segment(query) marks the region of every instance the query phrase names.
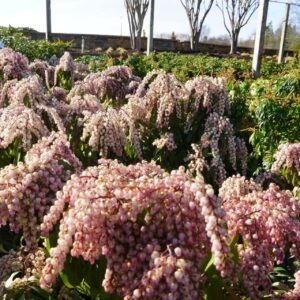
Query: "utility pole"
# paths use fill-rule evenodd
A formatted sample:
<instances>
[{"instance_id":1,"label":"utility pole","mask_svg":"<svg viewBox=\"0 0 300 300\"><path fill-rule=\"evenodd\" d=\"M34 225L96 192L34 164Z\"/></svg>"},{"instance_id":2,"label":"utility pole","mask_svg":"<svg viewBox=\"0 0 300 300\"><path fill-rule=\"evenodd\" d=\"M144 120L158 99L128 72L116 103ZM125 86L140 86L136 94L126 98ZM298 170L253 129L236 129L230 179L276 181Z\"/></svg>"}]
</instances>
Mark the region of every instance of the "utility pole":
<instances>
[{"instance_id":1,"label":"utility pole","mask_svg":"<svg viewBox=\"0 0 300 300\"><path fill-rule=\"evenodd\" d=\"M81 54L84 54L85 45L85 41L84 36L82 36L81 45Z\"/></svg>"},{"instance_id":2,"label":"utility pole","mask_svg":"<svg viewBox=\"0 0 300 300\"><path fill-rule=\"evenodd\" d=\"M282 30L280 46L278 59L278 63L282 63L284 59L284 52L286 37L288 26L289 15L290 9L290 4L287 3L286 6L285 14L285 18L282 25Z\"/></svg>"},{"instance_id":3,"label":"utility pole","mask_svg":"<svg viewBox=\"0 0 300 300\"><path fill-rule=\"evenodd\" d=\"M150 0L150 15L149 28L147 44L147 55L149 56L151 51L153 51L153 39L154 21L154 14L155 4L155 0Z\"/></svg>"},{"instance_id":4,"label":"utility pole","mask_svg":"<svg viewBox=\"0 0 300 300\"><path fill-rule=\"evenodd\" d=\"M46 0L46 41L51 40L51 0Z\"/></svg>"},{"instance_id":5,"label":"utility pole","mask_svg":"<svg viewBox=\"0 0 300 300\"><path fill-rule=\"evenodd\" d=\"M254 78L258 78L260 76L260 72L264 42L266 25L267 17L268 12L269 0L260 0L259 6L258 17L258 22L255 40L252 68L252 74Z\"/></svg>"},{"instance_id":6,"label":"utility pole","mask_svg":"<svg viewBox=\"0 0 300 300\"><path fill-rule=\"evenodd\" d=\"M120 35L122 38L123 34L123 23L122 25L123 18L124 17L120 16Z\"/></svg>"}]
</instances>

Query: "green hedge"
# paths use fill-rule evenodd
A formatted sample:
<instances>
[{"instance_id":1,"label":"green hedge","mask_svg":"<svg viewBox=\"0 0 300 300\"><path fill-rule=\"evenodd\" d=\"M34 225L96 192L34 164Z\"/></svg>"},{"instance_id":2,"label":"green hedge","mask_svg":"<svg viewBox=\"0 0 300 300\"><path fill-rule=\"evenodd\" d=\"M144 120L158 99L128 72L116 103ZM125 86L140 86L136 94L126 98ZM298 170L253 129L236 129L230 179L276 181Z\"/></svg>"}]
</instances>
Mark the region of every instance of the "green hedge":
<instances>
[{"instance_id":1,"label":"green hedge","mask_svg":"<svg viewBox=\"0 0 300 300\"><path fill-rule=\"evenodd\" d=\"M72 42L64 42L60 40L55 41L51 42L44 40L33 40L26 36L25 34L33 30L28 28L0 27L0 40L4 43L5 47L8 47L27 56L30 61L37 59L48 60L51 56L55 55L59 57L69 48Z\"/></svg>"}]
</instances>

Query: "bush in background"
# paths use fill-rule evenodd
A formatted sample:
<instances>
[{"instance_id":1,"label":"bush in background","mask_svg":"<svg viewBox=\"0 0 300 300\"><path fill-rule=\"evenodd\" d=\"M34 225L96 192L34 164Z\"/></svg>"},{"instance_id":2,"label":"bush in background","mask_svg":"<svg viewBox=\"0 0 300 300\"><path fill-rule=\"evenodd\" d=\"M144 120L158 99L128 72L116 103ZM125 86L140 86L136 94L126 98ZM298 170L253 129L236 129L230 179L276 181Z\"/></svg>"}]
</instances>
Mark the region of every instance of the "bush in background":
<instances>
[{"instance_id":1,"label":"bush in background","mask_svg":"<svg viewBox=\"0 0 300 300\"><path fill-rule=\"evenodd\" d=\"M33 40L26 36L26 33L34 31L33 29L27 28L16 28L9 26L11 27L0 27L0 40L4 43L5 47L8 47L27 56L30 61L37 59L48 60L51 56L55 55L59 57L71 46L71 42L65 42L58 40L51 42L44 40Z\"/></svg>"}]
</instances>

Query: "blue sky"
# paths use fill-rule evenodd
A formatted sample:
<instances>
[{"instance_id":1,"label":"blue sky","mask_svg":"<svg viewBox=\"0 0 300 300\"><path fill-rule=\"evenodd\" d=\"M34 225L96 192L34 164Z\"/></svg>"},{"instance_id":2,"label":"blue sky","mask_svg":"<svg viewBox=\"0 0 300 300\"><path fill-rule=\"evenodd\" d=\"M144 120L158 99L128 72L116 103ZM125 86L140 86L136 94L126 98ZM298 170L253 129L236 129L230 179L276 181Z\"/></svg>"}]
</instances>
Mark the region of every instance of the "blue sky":
<instances>
[{"instance_id":1,"label":"blue sky","mask_svg":"<svg viewBox=\"0 0 300 300\"><path fill-rule=\"evenodd\" d=\"M122 33L124 35L128 34L128 28L126 12L124 8L124 0L52 0L52 32L75 33L112 34L118 35ZM0 0L1 7L0 12L0 25L25 26L41 31L45 31L45 0ZM187 19L184 11L179 0L156 0L155 19L155 26L154 30L156 35L160 33L188 33L189 29ZM217 36L226 34L224 28L220 12L215 6L209 14L205 23L210 29L210 36ZM282 22L284 11L284 4L270 3L268 22L272 21L275 28ZM241 31L242 39L254 33L257 19L256 13L247 26ZM145 25L148 24L146 19Z\"/></svg>"}]
</instances>

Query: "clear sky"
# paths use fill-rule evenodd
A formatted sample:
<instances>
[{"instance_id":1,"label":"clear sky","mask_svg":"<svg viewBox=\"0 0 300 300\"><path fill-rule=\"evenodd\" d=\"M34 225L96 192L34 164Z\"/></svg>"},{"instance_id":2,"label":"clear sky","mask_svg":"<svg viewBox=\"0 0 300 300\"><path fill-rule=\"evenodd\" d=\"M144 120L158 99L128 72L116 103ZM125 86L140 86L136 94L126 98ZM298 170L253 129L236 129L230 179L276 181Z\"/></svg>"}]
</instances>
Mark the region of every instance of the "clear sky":
<instances>
[{"instance_id":1,"label":"clear sky","mask_svg":"<svg viewBox=\"0 0 300 300\"><path fill-rule=\"evenodd\" d=\"M64 33L84 33L103 34L128 35L128 26L126 12L124 8L124 0L52 0L52 31ZM33 28L40 31L45 31L45 0L0 0L0 25L24 26ZM155 17L155 35L162 33L188 33L189 29L188 25L187 18L179 0L156 0ZM209 14L205 23L210 29L210 36L217 36L226 34L224 28L220 11L215 6ZM272 21L275 29L281 23L284 15L284 4L270 3L268 22ZM255 14L247 26L241 31L241 37L245 38L252 34L255 30L257 15ZM147 19L145 24L147 26Z\"/></svg>"}]
</instances>

